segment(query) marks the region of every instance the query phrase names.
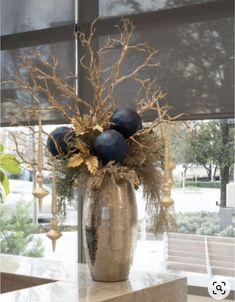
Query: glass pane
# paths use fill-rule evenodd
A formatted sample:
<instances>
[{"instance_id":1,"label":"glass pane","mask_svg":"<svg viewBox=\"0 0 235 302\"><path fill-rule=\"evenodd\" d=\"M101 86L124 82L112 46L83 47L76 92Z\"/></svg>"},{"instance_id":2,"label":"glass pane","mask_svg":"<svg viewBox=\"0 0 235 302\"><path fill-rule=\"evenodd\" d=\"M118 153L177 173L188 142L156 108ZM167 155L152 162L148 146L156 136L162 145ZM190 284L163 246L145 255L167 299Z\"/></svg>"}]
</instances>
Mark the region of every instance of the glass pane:
<instances>
[{"instance_id":1,"label":"glass pane","mask_svg":"<svg viewBox=\"0 0 235 302\"><path fill-rule=\"evenodd\" d=\"M18 255L32 257L42 257L45 259L51 259L76 263L77 261L77 205L75 200L64 200L62 205L58 198L57 200L58 218L59 229L63 235L57 242L55 252L52 251L52 246L51 241L46 235L50 228L52 214L51 212L52 192L51 169L50 160L45 158L46 152L46 148L44 148L44 165L43 169L44 183L43 185L49 193L43 198L41 211L38 208L38 203L32 194L32 190L36 186L36 179L37 171L31 163L37 159L38 127L34 126L33 130L26 127L2 127L0 130L1 142L4 146L4 153L9 153L14 154L21 163L21 172L18 174L3 172L8 176L10 188L9 194L4 197L4 202L0 204L1 232L0 236L1 250L2 254ZM50 134L58 125L47 125L43 127L44 133ZM43 139L46 144L47 138L46 134ZM17 148L15 141L15 137L17 140ZM70 125L59 125L68 127ZM2 196L2 191L0 191L0 196Z\"/></svg>"},{"instance_id":2,"label":"glass pane","mask_svg":"<svg viewBox=\"0 0 235 302\"><path fill-rule=\"evenodd\" d=\"M216 0L147 0L143 1L139 0L118 0L120 1L114 0L99 0L99 12L100 16L110 16L129 15L136 14L144 12L156 11L170 8L174 8L179 7L215 1Z\"/></svg>"},{"instance_id":3,"label":"glass pane","mask_svg":"<svg viewBox=\"0 0 235 302\"><path fill-rule=\"evenodd\" d=\"M42 60L46 61L51 59L51 53L59 62L57 70L58 74L61 79L65 79L70 73L75 74L75 48L74 41L63 42L50 44L37 46L36 49L40 52ZM11 118L19 112L19 106L15 106L15 100L20 106L27 105L32 105L32 98L29 93L24 91L15 89L14 85L7 83L2 85L2 123L9 123ZM16 55L26 56L30 56L36 65L40 66L43 70L47 71L46 66L43 66L38 59L34 59L32 55L32 48L23 48L11 50L1 52L1 76L3 81L12 79L14 77L14 73L19 63L19 59ZM45 111L43 114L43 121L59 123L58 122L64 119L59 112ZM17 122L23 122L27 118L23 115L17 115ZM61 100L62 96L55 88L53 92L57 98ZM43 96L40 101L47 106L48 102ZM23 77L30 74L21 73L22 78ZM67 102L63 98L62 102Z\"/></svg>"},{"instance_id":4,"label":"glass pane","mask_svg":"<svg viewBox=\"0 0 235 302\"><path fill-rule=\"evenodd\" d=\"M19 1L15 0L1 0L1 35L5 35L22 32L29 31L51 27L61 26L70 23L74 23L74 0L49 0L51 1L43 0L39 1L33 0L23 0Z\"/></svg>"},{"instance_id":5,"label":"glass pane","mask_svg":"<svg viewBox=\"0 0 235 302\"><path fill-rule=\"evenodd\" d=\"M224 113L231 117L233 114L233 68L234 64L233 45L233 18L226 18L218 20L214 20L178 25L171 25L173 24L159 26L155 23L141 25L135 29L132 39L132 43L146 42L158 50L158 60L161 66L156 70L151 70L150 67L146 73L142 72L142 76L150 77L156 80L157 84L168 94L165 100L169 105L173 106L175 114L184 113L197 114ZM130 106L136 104L136 94L137 88L134 83L130 81L126 81L116 89L116 97L120 107L128 100ZM130 52L122 66L122 70L123 74L133 71L138 63L143 59L140 52ZM119 48L115 51L106 56L107 66L113 63L119 53ZM102 44L105 37L101 37L100 44Z\"/></svg>"},{"instance_id":6,"label":"glass pane","mask_svg":"<svg viewBox=\"0 0 235 302\"><path fill-rule=\"evenodd\" d=\"M172 147L173 159L176 164L176 168L173 172L174 185L171 196L174 201L174 211L178 228L177 232L155 236L151 220L143 211L144 200L140 192L136 192L139 214L139 233L134 264L135 269L146 271L161 271L165 269L172 273L187 277L189 285L207 288L212 275L226 276L234 290L234 248L235 226L234 214L235 204L235 168L234 149L235 119L225 119L223 120L206 120L182 122L176 123L172 137Z\"/></svg>"},{"instance_id":7,"label":"glass pane","mask_svg":"<svg viewBox=\"0 0 235 302\"><path fill-rule=\"evenodd\" d=\"M174 172L175 186L172 193L172 197L175 202L175 206L178 229L178 234L172 234L168 235L168 242L169 246L168 255L167 266L169 270L181 270L187 272L189 283L191 285L196 285L200 282L198 277L194 279L189 272L208 274L219 275L226 276L230 278L234 277L234 238L235 234L234 223L234 213L235 203L234 194L235 190L234 157L234 119L228 120L208 120L193 122L189 122L187 126L183 123L177 123L176 129L181 135L174 138L173 146L174 158L177 166Z\"/></svg>"}]
</instances>

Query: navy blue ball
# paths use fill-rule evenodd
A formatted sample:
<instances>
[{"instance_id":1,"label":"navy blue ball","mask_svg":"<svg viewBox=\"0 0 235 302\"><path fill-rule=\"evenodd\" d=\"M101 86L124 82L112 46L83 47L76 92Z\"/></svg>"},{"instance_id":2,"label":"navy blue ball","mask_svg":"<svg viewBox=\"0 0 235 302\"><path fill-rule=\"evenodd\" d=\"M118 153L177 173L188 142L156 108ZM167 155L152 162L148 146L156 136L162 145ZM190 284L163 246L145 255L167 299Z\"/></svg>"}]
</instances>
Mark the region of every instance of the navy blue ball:
<instances>
[{"instance_id":1,"label":"navy blue ball","mask_svg":"<svg viewBox=\"0 0 235 302\"><path fill-rule=\"evenodd\" d=\"M62 155L67 155L70 149L69 143L70 144L75 134L74 130L68 127L66 127L62 126L64 127L59 127L57 128L53 131L51 133L47 140L47 146L48 150L53 156Z\"/></svg>"},{"instance_id":2,"label":"navy blue ball","mask_svg":"<svg viewBox=\"0 0 235 302\"><path fill-rule=\"evenodd\" d=\"M94 142L94 152L97 157L105 164L106 164L110 161L114 161L120 163L125 156L127 152L127 144L124 138L120 133L115 130L110 129L112 130L107 130L97 136Z\"/></svg>"},{"instance_id":3,"label":"navy blue ball","mask_svg":"<svg viewBox=\"0 0 235 302\"><path fill-rule=\"evenodd\" d=\"M127 138L131 136L137 132L138 130L142 129L142 123L141 118L137 112L129 108L122 108L115 111L111 118L111 128L116 130L122 134L125 138Z\"/></svg>"}]
</instances>

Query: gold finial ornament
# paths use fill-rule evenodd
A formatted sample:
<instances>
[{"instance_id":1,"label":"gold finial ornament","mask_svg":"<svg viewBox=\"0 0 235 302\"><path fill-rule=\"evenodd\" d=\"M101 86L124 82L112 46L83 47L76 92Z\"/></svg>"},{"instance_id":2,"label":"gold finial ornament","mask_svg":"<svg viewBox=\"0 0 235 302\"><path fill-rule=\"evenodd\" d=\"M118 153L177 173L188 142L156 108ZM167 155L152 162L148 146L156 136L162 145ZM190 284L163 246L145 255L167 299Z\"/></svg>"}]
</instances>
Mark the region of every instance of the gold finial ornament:
<instances>
[{"instance_id":1,"label":"gold finial ornament","mask_svg":"<svg viewBox=\"0 0 235 302\"><path fill-rule=\"evenodd\" d=\"M41 113L41 109L39 109L38 118L39 119L38 126L38 169L37 182L39 186L35 189L34 189L32 193L38 200L38 206L40 211L42 207L42 201L44 197L48 195L49 192L43 187L43 182L44 180L42 170L43 172L43 150L42 131L42 124Z\"/></svg>"},{"instance_id":2,"label":"gold finial ornament","mask_svg":"<svg viewBox=\"0 0 235 302\"><path fill-rule=\"evenodd\" d=\"M171 153L171 135L169 127L170 126L166 123L163 124L164 142L164 185L163 192L164 194L160 202L163 207L167 208L171 207L174 203L174 202L171 197L171 189L173 182L172 171L175 167L175 163L172 162Z\"/></svg>"},{"instance_id":3,"label":"gold finial ornament","mask_svg":"<svg viewBox=\"0 0 235 302\"><path fill-rule=\"evenodd\" d=\"M62 233L58 230L57 211L56 193L56 189L55 170L55 159L53 159L52 179L52 202L51 209L52 213L51 226L51 230L47 233L47 237L51 239L52 241L52 247L54 253L56 246L56 240L60 238L62 235Z\"/></svg>"},{"instance_id":4,"label":"gold finial ornament","mask_svg":"<svg viewBox=\"0 0 235 302\"><path fill-rule=\"evenodd\" d=\"M56 240L60 238L62 235L62 233L61 232L57 230L52 229L47 233L47 237L51 239L52 241L52 246L53 252L55 252L56 244Z\"/></svg>"},{"instance_id":5,"label":"gold finial ornament","mask_svg":"<svg viewBox=\"0 0 235 302\"><path fill-rule=\"evenodd\" d=\"M42 199L46 196L48 195L48 191L43 187L40 187L36 188L34 191L33 189L33 194L38 200L38 204L40 211L42 207Z\"/></svg>"},{"instance_id":6,"label":"gold finial ornament","mask_svg":"<svg viewBox=\"0 0 235 302\"><path fill-rule=\"evenodd\" d=\"M166 208L167 208L173 205L174 203L174 202L170 196L163 196L163 198L161 200L161 205L162 205Z\"/></svg>"}]
</instances>

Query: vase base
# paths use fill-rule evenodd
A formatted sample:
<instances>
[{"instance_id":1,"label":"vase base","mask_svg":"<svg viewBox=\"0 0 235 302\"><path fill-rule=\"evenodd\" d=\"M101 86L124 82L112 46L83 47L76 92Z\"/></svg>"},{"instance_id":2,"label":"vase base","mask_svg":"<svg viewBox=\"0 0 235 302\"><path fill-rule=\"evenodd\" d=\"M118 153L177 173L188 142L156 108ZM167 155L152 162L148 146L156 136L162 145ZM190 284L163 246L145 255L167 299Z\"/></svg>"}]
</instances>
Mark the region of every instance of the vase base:
<instances>
[{"instance_id":1,"label":"vase base","mask_svg":"<svg viewBox=\"0 0 235 302\"><path fill-rule=\"evenodd\" d=\"M123 282L128 280L130 278L128 277L124 278L110 279L106 278L108 279L104 278L96 278L92 276L92 280L98 282L111 282L109 283L114 282Z\"/></svg>"}]
</instances>

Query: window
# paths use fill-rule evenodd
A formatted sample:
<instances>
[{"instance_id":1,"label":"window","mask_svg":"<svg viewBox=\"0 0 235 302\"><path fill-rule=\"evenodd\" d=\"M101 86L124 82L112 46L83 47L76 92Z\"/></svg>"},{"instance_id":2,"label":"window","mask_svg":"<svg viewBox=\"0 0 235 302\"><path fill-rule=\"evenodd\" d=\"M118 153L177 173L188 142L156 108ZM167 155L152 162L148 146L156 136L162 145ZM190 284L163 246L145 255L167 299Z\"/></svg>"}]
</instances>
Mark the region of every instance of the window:
<instances>
[{"instance_id":1,"label":"window","mask_svg":"<svg viewBox=\"0 0 235 302\"><path fill-rule=\"evenodd\" d=\"M3 0L1 4L1 35L9 35L19 33L27 32L44 29L52 28L74 23L74 18L75 2L72 0L54 0L49 2L45 0L39 2L34 0L32 1L28 0L24 0L20 2L16 0Z\"/></svg>"},{"instance_id":2,"label":"window","mask_svg":"<svg viewBox=\"0 0 235 302\"><path fill-rule=\"evenodd\" d=\"M40 53L43 60L48 60L52 55L60 61L58 72L61 78L65 78L71 73L75 74L75 38L73 33L75 26L75 1L50 1L50 4L43 1L39 3L35 1L22 1L19 6L19 2L12 0L10 1L3 1L1 13L2 13L1 20L2 27L1 34L2 41L1 58L1 80L8 80L12 78L19 59L17 56L24 56L28 55L32 56L32 50L37 49ZM4 83L1 88L2 102L1 106L2 110L2 114L1 125L10 125L12 116L17 112L17 106L28 106L33 103L29 94L17 91L14 86ZM43 116L43 120L48 124L55 123L64 123L63 117L57 115L48 113ZM25 117L18 114L17 121L21 123L24 122ZM9 101L9 99L17 99L17 104L13 101ZM35 58L35 65L39 63ZM46 99L43 104L47 104Z\"/></svg>"},{"instance_id":3,"label":"window","mask_svg":"<svg viewBox=\"0 0 235 302\"><path fill-rule=\"evenodd\" d=\"M19 56L31 55L33 49L40 51L42 58L46 60L53 54L60 62L58 72L61 78L65 78L70 73L75 73L75 40L73 32L75 27L75 1L71 0L47 1L5 1L1 1L1 36L2 40L1 59L1 77L2 81L11 79L17 66ZM20 175L9 175L11 191L7 197L5 204L1 204L1 226L2 234L1 241L3 253L8 253L57 259L64 259L63 250L64 242L70 247L66 252L70 252L69 259L77 262L77 228L74 227L77 223L77 213L73 205L68 205L67 218L63 223L68 225L68 219L73 226L66 227L73 232L64 232L62 242L57 241L57 253L53 254L50 240L46 237L46 233L49 229L49 224L51 216L51 180L49 172L44 169L45 186L49 193L44 199L41 212L38 210L32 194L32 190L35 184L35 171L32 165L24 163ZM22 125L27 124L26 116L19 113L21 106L32 106L32 100L29 94L20 92L12 84L3 83L1 87L2 104L1 125L6 127L1 129L1 141L4 145L4 152L13 152L15 145L11 133L18 135L20 143L19 147L24 157L31 161L37 156L37 133L33 136L31 131ZM57 114L44 111L43 118L44 124L52 124L51 126L44 125L44 130L49 133L57 126L53 124L63 123L64 119ZM9 127L14 116L13 123L19 123L23 127ZM14 247L15 238L19 238L17 246ZM43 100L43 104L47 106L47 100ZM18 229L18 224L22 225L22 229ZM35 65L39 63L35 58ZM19 160L23 160L18 156Z\"/></svg>"},{"instance_id":4,"label":"window","mask_svg":"<svg viewBox=\"0 0 235 302\"><path fill-rule=\"evenodd\" d=\"M234 141L218 143L217 133L234 132L233 76L234 60L233 49L234 23L233 0L175 0L147 1L131 0L107 1L103 0L51 1L20 1L7 0L2 3L2 52L2 80L11 76L17 61L16 53L25 54L32 46L40 49L46 59L52 53L59 59L61 66L59 71L62 78L70 72L78 73L78 85L79 93L83 98L90 99L91 90L86 80L86 76L79 66L79 60L84 54L83 48L75 39L73 33L75 26L82 30L87 30L92 20L99 16L104 18L97 21L97 49L108 35L114 37L117 33L115 26L120 20L120 16L127 15L132 18L136 27L132 38L133 42L148 42L159 50L159 61L161 66L158 73L149 73L167 94L166 102L173 107L172 114L186 113L181 120L188 120L191 128L202 138L207 136L205 146L214 154L204 162L198 155L200 148L197 141L180 140L180 135L174 150L177 166L174 175L176 182L172 192L178 221L180 237L193 233L201 238L198 246L204 246L206 237L209 254L211 249L219 250L224 243L231 242L225 238L232 233L233 216L231 210L227 210L234 187L233 162L224 166L224 162L219 162L219 158L227 160L234 149ZM137 196L139 207L139 236L134 267L140 269L158 271L165 268L172 269L172 262L176 271L192 272L191 268L180 255L174 255L164 262L166 242L163 237L153 235L150 224L143 213L143 202L138 191ZM135 107L135 100L133 93L135 86L128 82L123 85L116 96L120 108L123 104ZM32 103L28 95L22 95L13 87L5 83L2 87L2 97L17 99L22 106ZM198 266L202 270L192 277L192 285L205 286L208 270L208 266L200 254ZM10 118L16 111L14 104L5 98L2 103L2 125L9 126ZM45 114L43 118L44 124L64 124L63 117L54 114ZM221 259L211 258L211 273L225 274L229 270L217 265ZM133 68L138 60L138 56L133 56L123 65L125 70ZM181 121L177 126L179 133L186 131L185 124ZM80 259L82 261L82 242L78 244ZM108 57L111 63L115 58L116 50ZM152 113L145 116L146 122L153 118ZM183 260L184 267L179 266L178 256ZM22 181L28 181L25 170ZM216 240L220 237L224 238L219 244ZM5 139L6 149L10 147ZM231 265L231 258L225 264ZM25 123L22 115L20 122ZM172 246L176 246L173 239ZM219 267L219 271L212 270ZM37 10L37 16L33 13Z\"/></svg>"},{"instance_id":5,"label":"window","mask_svg":"<svg viewBox=\"0 0 235 302\"><path fill-rule=\"evenodd\" d=\"M155 236L150 217L145 215L142 206L143 202L141 195L137 192L137 201L139 208L139 233L134 266L137 270L163 271L187 276L189 286L198 287L206 287L212 275L219 275L226 276L233 284L234 272L234 237L235 233L234 208L234 149L235 145L234 136L234 119L227 119L223 120L208 120L177 122L173 131L172 139L173 155L176 166L173 175L175 183L172 189L172 197L174 201L175 216L178 230L163 235Z\"/></svg>"},{"instance_id":6,"label":"window","mask_svg":"<svg viewBox=\"0 0 235 302\"><path fill-rule=\"evenodd\" d=\"M60 260L69 259L75 263L77 260L77 206L75 200L57 200L58 215L59 227L63 235L57 242L55 254L52 250L51 240L47 238L46 233L50 230L52 194L51 165L44 159L44 167L43 171L44 181L43 187L48 191L48 195L43 198L41 210L38 207L38 203L32 194L33 189L37 186L36 181L37 170L34 168L33 161L37 160L38 126L33 126L35 133L27 127L7 127L1 128L0 136L3 143L4 141L4 153L14 153L21 163L22 161L20 174L8 174L10 188L10 192L6 197L3 203L0 204L1 227L1 234L0 238L1 244L1 253L29 256ZM44 132L51 133L58 125L48 125L43 127ZM17 139L17 146L15 145L15 138ZM46 144L47 135L44 138ZM65 244L67 248L64 249Z\"/></svg>"}]
</instances>

